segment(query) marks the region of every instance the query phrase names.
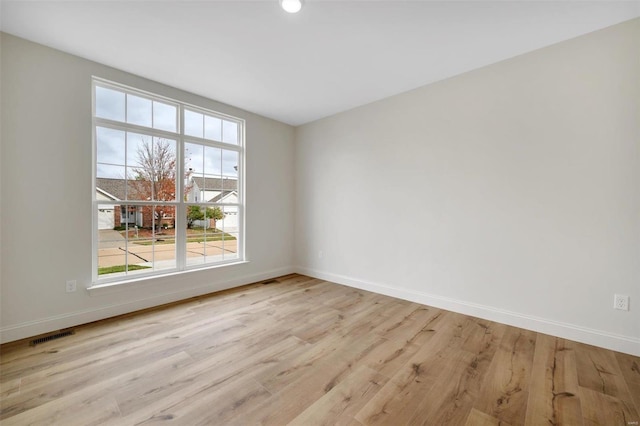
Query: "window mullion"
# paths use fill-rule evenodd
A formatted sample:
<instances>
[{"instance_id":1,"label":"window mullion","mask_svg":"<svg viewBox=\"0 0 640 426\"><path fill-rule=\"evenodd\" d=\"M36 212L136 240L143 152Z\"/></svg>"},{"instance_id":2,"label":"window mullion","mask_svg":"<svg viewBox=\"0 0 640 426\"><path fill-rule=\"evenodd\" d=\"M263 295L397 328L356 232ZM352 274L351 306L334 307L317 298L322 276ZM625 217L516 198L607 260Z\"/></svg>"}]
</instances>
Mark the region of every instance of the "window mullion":
<instances>
[{"instance_id":1,"label":"window mullion","mask_svg":"<svg viewBox=\"0 0 640 426\"><path fill-rule=\"evenodd\" d=\"M178 137L179 133L143 126L97 117L95 119L95 126L125 131L127 132L148 135L154 137L169 139L174 139Z\"/></svg>"},{"instance_id":2,"label":"window mullion","mask_svg":"<svg viewBox=\"0 0 640 426\"><path fill-rule=\"evenodd\" d=\"M183 271L186 267L186 214L184 186L185 175L184 164L184 151L185 147L184 136L184 108L179 107L179 123L178 132L179 130L178 145L176 154L177 160L177 181L179 201L176 210L175 224L176 248L176 260L178 269Z\"/></svg>"}]
</instances>

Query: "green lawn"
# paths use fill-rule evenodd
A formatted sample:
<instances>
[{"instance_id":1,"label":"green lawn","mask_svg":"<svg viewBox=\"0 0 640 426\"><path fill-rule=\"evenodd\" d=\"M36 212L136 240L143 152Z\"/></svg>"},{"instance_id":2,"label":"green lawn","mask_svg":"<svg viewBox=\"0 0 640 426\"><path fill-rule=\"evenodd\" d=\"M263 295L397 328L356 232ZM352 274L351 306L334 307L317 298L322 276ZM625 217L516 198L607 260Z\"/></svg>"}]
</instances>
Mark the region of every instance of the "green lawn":
<instances>
[{"instance_id":1,"label":"green lawn","mask_svg":"<svg viewBox=\"0 0 640 426\"><path fill-rule=\"evenodd\" d=\"M117 266L103 267L98 268L98 275L109 274L114 273L125 272L126 268L126 265L115 265ZM129 271L145 269L149 269L149 266L142 266L133 264L128 266Z\"/></svg>"}]
</instances>

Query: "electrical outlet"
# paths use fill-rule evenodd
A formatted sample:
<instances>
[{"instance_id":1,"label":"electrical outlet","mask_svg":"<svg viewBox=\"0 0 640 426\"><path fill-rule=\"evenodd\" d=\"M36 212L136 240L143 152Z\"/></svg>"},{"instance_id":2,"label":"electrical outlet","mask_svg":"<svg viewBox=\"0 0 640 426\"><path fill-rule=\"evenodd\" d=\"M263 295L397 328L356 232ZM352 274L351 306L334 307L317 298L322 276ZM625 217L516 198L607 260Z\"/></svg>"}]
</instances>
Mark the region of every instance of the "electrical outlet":
<instances>
[{"instance_id":1,"label":"electrical outlet","mask_svg":"<svg viewBox=\"0 0 640 426\"><path fill-rule=\"evenodd\" d=\"M614 309L628 311L629 309L629 296L625 295L614 294Z\"/></svg>"},{"instance_id":2,"label":"electrical outlet","mask_svg":"<svg viewBox=\"0 0 640 426\"><path fill-rule=\"evenodd\" d=\"M319 251L318 252L318 257L319 259L323 259L323 251L321 250Z\"/></svg>"},{"instance_id":3,"label":"electrical outlet","mask_svg":"<svg viewBox=\"0 0 640 426\"><path fill-rule=\"evenodd\" d=\"M76 280L70 280L66 282L66 292L68 293L75 292L77 289L77 284Z\"/></svg>"}]
</instances>

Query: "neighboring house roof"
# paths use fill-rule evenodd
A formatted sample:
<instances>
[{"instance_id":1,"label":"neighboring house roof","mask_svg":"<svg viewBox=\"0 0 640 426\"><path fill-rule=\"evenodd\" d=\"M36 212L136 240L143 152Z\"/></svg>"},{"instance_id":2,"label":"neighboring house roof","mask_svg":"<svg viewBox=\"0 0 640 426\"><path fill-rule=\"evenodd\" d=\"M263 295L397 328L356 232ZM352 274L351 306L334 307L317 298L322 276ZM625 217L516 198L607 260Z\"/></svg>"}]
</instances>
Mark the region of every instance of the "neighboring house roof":
<instances>
[{"instance_id":1,"label":"neighboring house roof","mask_svg":"<svg viewBox=\"0 0 640 426\"><path fill-rule=\"evenodd\" d=\"M221 202L226 198L232 195L237 195L237 192L235 191L224 191L209 200L209 202Z\"/></svg>"},{"instance_id":2,"label":"neighboring house roof","mask_svg":"<svg viewBox=\"0 0 640 426\"><path fill-rule=\"evenodd\" d=\"M130 180L125 182L125 179L107 178L96 178L96 189L106 195L115 200L125 200L126 198L125 188L128 182L128 187L129 199L135 198L135 194L140 194L140 187L136 185L141 181Z\"/></svg>"},{"instance_id":3,"label":"neighboring house roof","mask_svg":"<svg viewBox=\"0 0 640 426\"><path fill-rule=\"evenodd\" d=\"M125 200L125 179L103 178L96 178L96 189L100 190L104 193L106 192L109 196L114 197L118 200Z\"/></svg>"},{"instance_id":4,"label":"neighboring house roof","mask_svg":"<svg viewBox=\"0 0 640 426\"><path fill-rule=\"evenodd\" d=\"M200 177L194 176L190 178L196 183L198 189L203 191L210 190L214 190L218 191L223 189L232 190L237 190L237 179L225 178L220 178Z\"/></svg>"},{"instance_id":5,"label":"neighboring house roof","mask_svg":"<svg viewBox=\"0 0 640 426\"><path fill-rule=\"evenodd\" d=\"M204 191L223 191L210 201L215 202L219 199L223 198L237 190L237 179L221 178L215 178L191 177L196 184L199 190ZM125 179L106 178L96 178L96 189L106 195L115 200L126 200L126 195L125 193L126 183ZM129 194L134 194L137 192L136 181L128 181L129 189Z\"/></svg>"},{"instance_id":6,"label":"neighboring house roof","mask_svg":"<svg viewBox=\"0 0 640 426\"><path fill-rule=\"evenodd\" d=\"M107 198L113 200L119 200L118 197L117 197L98 187L96 187L96 191L100 194L101 194Z\"/></svg>"}]
</instances>

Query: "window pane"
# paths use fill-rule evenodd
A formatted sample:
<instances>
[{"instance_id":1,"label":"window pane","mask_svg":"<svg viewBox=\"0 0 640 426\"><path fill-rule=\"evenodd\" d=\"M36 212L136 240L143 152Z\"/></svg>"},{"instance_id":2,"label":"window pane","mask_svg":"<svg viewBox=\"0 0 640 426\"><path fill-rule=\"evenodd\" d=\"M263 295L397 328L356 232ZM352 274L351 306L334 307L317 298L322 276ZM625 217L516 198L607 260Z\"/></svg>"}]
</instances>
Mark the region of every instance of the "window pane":
<instances>
[{"instance_id":1,"label":"window pane","mask_svg":"<svg viewBox=\"0 0 640 426\"><path fill-rule=\"evenodd\" d=\"M229 177L237 178L238 174L238 153L234 151L222 150L222 175Z\"/></svg>"},{"instance_id":2,"label":"window pane","mask_svg":"<svg viewBox=\"0 0 640 426\"><path fill-rule=\"evenodd\" d=\"M202 195L199 185L203 175L203 158L204 146L196 144L185 143L185 148L184 159L185 163L184 167L186 176L185 183L185 200L188 202L198 202L202 201Z\"/></svg>"},{"instance_id":3,"label":"window pane","mask_svg":"<svg viewBox=\"0 0 640 426\"><path fill-rule=\"evenodd\" d=\"M110 230L114 229L115 225L114 220L114 214L115 206L108 204L99 204L97 217L98 225L99 232L103 230ZM99 244L105 239L111 238L111 232L107 233L100 233L101 239L99 239ZM106 199L110 199L102 194L97 193L98 197L97 200Z\"/></svg>"},{"instance_id":4,"label":"window pane","mask_svg":"<svg viewBox=\"0 0 640 426\"><path fill-rule=\"evenodd\" d=\"M223 218L218 224L218 229L221 236L220 248L221 248L223 260L228 260L233 258L237 258L237 233L238 229L237 220L237 207L233 206L226 206L221 207Z\"/></svg>"},{"instance_id":5,"label":"window pane","mask_svg":"<svg viewBox=\"0 0 640 426\"><path fill-rule=\"evenodd\" d=\"M136 133L127 132L127 162L130 167L127 168L127 182L122 184L126 190L128 200L137 200L148 201L152 200L152 185L145 170L150 167L150 163L144 160L151 157L153 149L153 137Z\"/></svg>"},{"instance_id":6,"label":"window pane","mask_svg":"<svg viewBox=\"0 0 640 426\"><path fill-rule=\"evenodd\" d=\"M125 167L119 166L107 165L98 163L96 169L96 178L104 178L124 180L125 178ZM125 199L121 198L117 197L120 199Z\"/></svg>"},{"instance_id":7,"label":"window pane","mask_svg":"<svg viewBox=\"0 0 640 426\"><path fill-rule=\"evenodd\" d=\"M153 178L153 182L155 186L154 192L155 200L164 201L174 201L177 195L176 184L176 141L168 139L154 137L153 147L154 145L153 168L154 173Z\"/></svg>"},{"instance_id":8,"label":"window pane","mask_svg":"<svg viewBox=\"0 0 640 426\"><path fill-rule=\"evenodd\" d=\"M222 172L222 150L219 148L205 147L204 156L205 154L204 163L204 172L205 174L221 176Z\"/></svg>"},{"instance_id":9,"label":"window pane","mask_svg":"<svg viewBox=\"0 0 640 426\"><path fill-rule=\"evenodd\" d=\"M186 234L187 238L186 243L186 247L187 257L186 262L188 266L203 264L205 259L206 241L206 222L204 216L204 207L197 205L189 205L187 208Z\"/></svg>"},{"instance_id":10,"label":"window pane","mask_svg":"<svg viewBox=\"0 0 640 426\"><path fill-rule=\"evenodd\" d=\"M238 125L236 122L232 122L224 120L223 123L223 136L222 141L227 143L238 144Z\"/></svg>"},{"instance_id":11,"label":"window pane","mask_svg":"<svg viewBox=\"0 0 640 426\"><path fill-rule=\"evenodd\" d=\"M185 122L185 127L184 132L186 135L198 137L203 138L203 114L198 113L188 110L184 110Z\"/></svg>"},{"instance_id":12,"label":"window pane","mask_svg":"<svg viewBox=\"0 0 640 426\"><path fill-rule=\"evenodd\" d=\"M153 207L153 218L154 242L153 261L154 270L171 269L176 268L176 254L175 231L175 207L168 205L158 205Z\"/></svg>"},{"instance_id":13,"label":"window pane","mask_svg":"<svg viewBox=\"0 0 640 426\"><path fill-rule=\"evenodd\" d=\"M126 276L132 273L140 273L151 268L144 252L140 250L140 243L145 237L143 230L138 228L141 218L140 207L127 205L115 205L109 210L111 221L117 233L103 229L99 230L98 257L98 275L102 277L107 276Z\"/></svg>"},{"instance_id":14,"label":"window pane","mask_svg":"<svg viewBox=\"0 0 640 426\"><path fill-rule=\"evenodd\" d=\"M204 138L213 140L220 141L222 140L222 121L221 119L209 116L205 116L205 125Z\"/></svg>"},{"instance_id":15,"label":"window pane","mask_svg":"<svg viewBox=\"0 0 640 426\"><path fill-rule=\"evenodd\" d=\"M130 123L148 127L151 127L152 123L152 104L151 100L133 95L127 93L127 122Z\"/></svg>"},{"instance_id":16,"label":"window pane","mask_svg":"<svg viewBox=\"0 0 640 426\"><path fill-rule=\"evenodd\" d=\"M125 256L127 271L127 275L134 275L148 272L153 270L153 240L148 238L130 239ZM138 231L142 233L143 229Z\"/></svg>"},{"instance_id":17,"label":"window pane","mask_svg":"<svg viewBox=\"0 0 640 426\"><path fill-rule=\"evenodd\" d=\"M153 101L153 128L167 131L176 132L177 130L177 109L175 106L155 101Z\"/></svg>"},{"instance_id":18,"label":"window pane","mask_svg":"<svg viewBox=\"0 0 640 426\"><path fill-rule=\"evenodd\" d=\"M97 161L98 163L119 165L125 165L125 132L123 131L100 127L96 127Z\"/></svg>"},{"instance_id":19,"label":"window pane","mask_svg":"<svg viewBox=\"0 0 640 426\"><path fill-rule=\"evenodd\" d=\"M152 194L153 188L151 181L142 178L140 174L139 168L133 167L127 167L127 178L126 182L122 182L123 192L126 192L126 198L121 198L126 200L149 201L153 200Z\"/></svg>"},{"instance_id":20,"label":"window pane","mask_svg":"<svg viewBox=\"0 0 640 426\"><path fill-rule=\"evenodd\" d=\"M219 228L224 231L228 233L233 233L238 232L239 227L238 220L238 206L222 206L224 216L223 220L219 222ZM233 197L233 195L230 196Z\"/></svg>"},{"instance_id":21,"label":"window pane","mask_svg":"<svg viewBox=\"0 0 640 426\"><path fill-rule=\"evenodd\" d=\"M211 263L221 261L224 259L223 243L224 236L220 228L221 228L220 224L224 217L223 211L221 207L210 207L206 209L205 215L210 225L205 256L205 263Z\"/></svg>"},{"instance_id":22,"label":"window pane","mask_svg":"<svg viewBox=\"0 0 640 426\"><path fill-rule=\"evenodd\" d=\"M184 156L185 166L185 170L194 174L198 174L202 175L204 171L204 146L197 144L189 143L185 143L185 152Z\"/></svg>"},{"instance_id":23,"label":"window pane","mask_svg":"<svg viewBox=\"0 0 640 426\"><path fill-rule=\"evenodd\" d=\"M120 231L115 235L111 229L99 229L98 234L98 276L111 275L126 275L126 232ZM111 208L107 214L111 217L111 222L119 226L118 219L120 215L120 208ZM99 212L99 214L104 216L105 212ZM120 236L116 240L115 236Z\"/></svg>"},{"instance_id":24,"label":"window pane","mask_svg":"<svg viewBox=\"0 0 640 426\"><path fill-rule=\"evenodd\" d=\"M125 94L122 92L98 86L96 86L95 97L95 103L96 117L99 117L124 122L125 120Z\"/></svg>"},{"instance_id":25,"label":"window pane","mask_svg":"<svg viewBox=\"0 0 640 426\"><path fill-rule=\"evenodd\" d=\"M224 188L221 172L222 149L188 143L184 150L189 154L185 155L187 163L185 167L188 171L187 185L185 185L188 202L218 202Z\"/></svg>"},{"instance_id":26,"label":"window pane","mask_svg":"<svg viewBox=\"0 0 640 426\"><path fill-rule=\"evenodd\" d=\"M146 160L152 157L153 140L153 136L136 133L128 132L126 133L127 147L127 162L129 166L144 167Z\"/></svg>"},{"instance_id":27,"label":"window pane","mask_svg":"<svg viewBox=\"0 0 640 426\"><path fill-rule=\"evenodd\" d=\"M124 257L127 267L127 273L134 273L138 270L151 269L155 270L166 269L174 269L176 265L175 247L174 218L172 213L174 206L157 205L155 206L131 206L121 209L121 222L127 226L128 232L122 232L126 239L126 249Z\"/></svg>"},{"instance_id":28,"label":"window pane","mask_svg":"<svg viewBox=\"0 0 640 426\"><path fill-rule=\"evenodd\" d=\"M237 245L236 241L237 237L230 233L224 232L222 228L226 228L233 229L230 222L226 227L224 223L234 219L226 218L225 211L222 207L216 207L197 205L189 205L187 208L187 265L194 265L219 262L227 258L237 256Z\"/></svg>"},{"instance_id":29,"label":"window pane","mask_svg":"<svg viewBox=\"0 0 640 426\"><path fill-rule=\"evenodd\" d=\"M221 177L217 176L205 175L201 180L200 189L201 187L201 200L207 202L218 202L220 196L223 190Z\"/></svg>"},{"instance_id":30,"label":"window pane","mask_svg":"<svg viewBox=\"0 0 640 426\"><path fill-rule=\"evenodd\" d=\"M119 211L114 212L119 215L116 219L116 225L117 225L128 231L126 233L122 233L130 242L131 238L140 238L138 233L139 229L143 225L142 208L139 206L125 205L121 205Z\"/></svg>"},{"instance_id":31,"label":"window pane","mask_svg":"<svg viewBox=\"0 0 640 426\"><path fill-rule=\"evenodd\" d=\"M229 179L224 179L220 181L221 183L222 189L220 189L218 194L215 198L207 201L218 203L231 204L239 203L237 202L239 201L236 186L237 188L237 181Z\"/></svg>"},{"instance_id":32,"label":"window pane","mask_svg":"<svg viewBox=\"0 0 640 426\"><path fill-rule=\"evenodd\" d=\"M172 269L176 268L176 250L175 237L159 236L155 246L154 257L154 270L159 270Z\"/></svg>"},{"instance_id":33,"label":"window pane","mask_svg":"<svg viewBox=\"0 0 640 426\"><path fill-rule=\"evenodd\" d=\"M176 196L176 141L174 140L133 133L127 133L127 142L128 162L131 166L128 171L128 176L130 180L128 187L133 195L128 199L145 200L174 201Z\"/></svg>"}]
</instances>

